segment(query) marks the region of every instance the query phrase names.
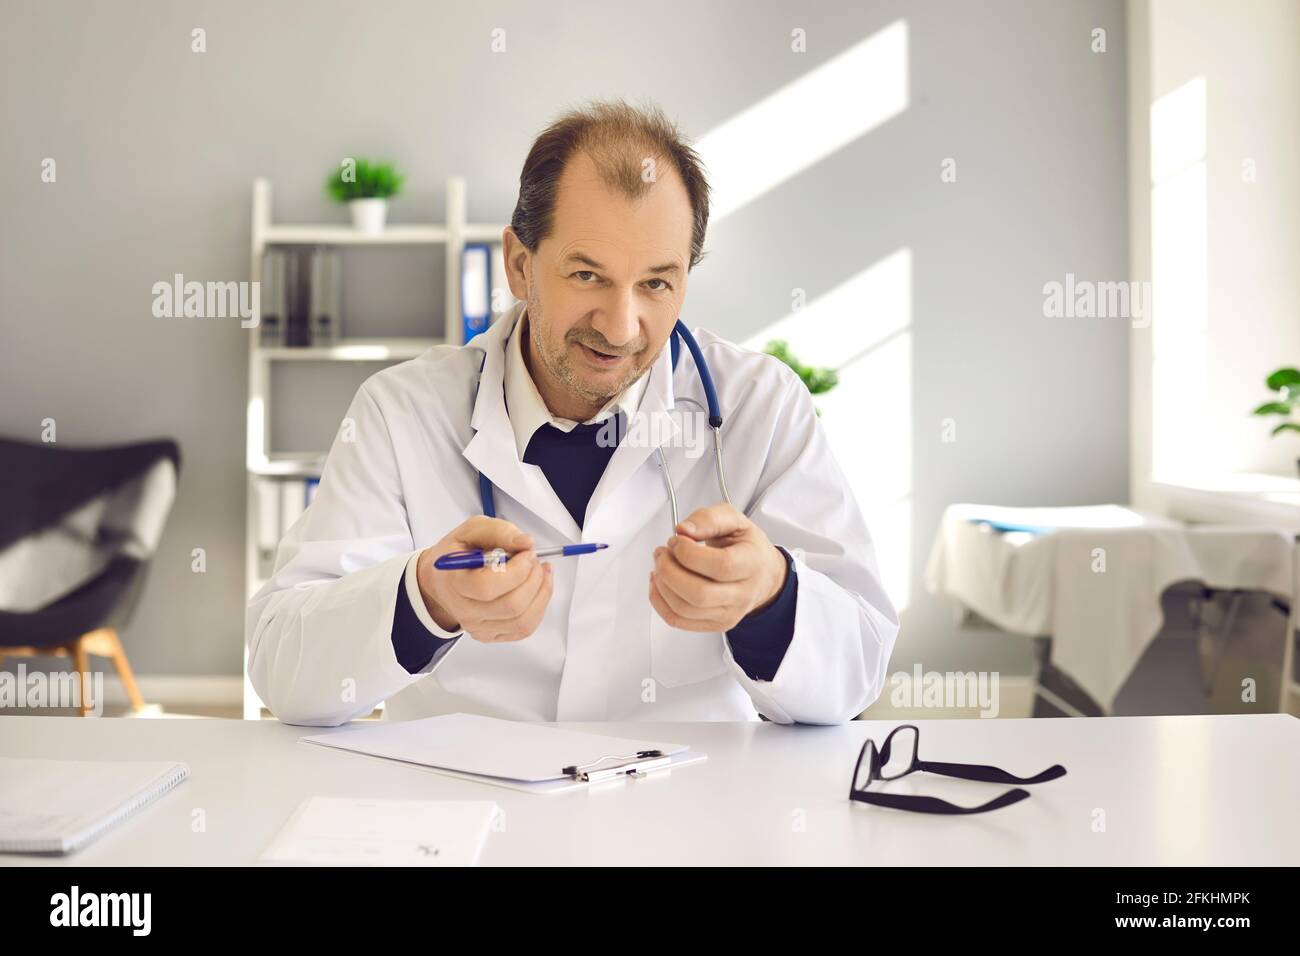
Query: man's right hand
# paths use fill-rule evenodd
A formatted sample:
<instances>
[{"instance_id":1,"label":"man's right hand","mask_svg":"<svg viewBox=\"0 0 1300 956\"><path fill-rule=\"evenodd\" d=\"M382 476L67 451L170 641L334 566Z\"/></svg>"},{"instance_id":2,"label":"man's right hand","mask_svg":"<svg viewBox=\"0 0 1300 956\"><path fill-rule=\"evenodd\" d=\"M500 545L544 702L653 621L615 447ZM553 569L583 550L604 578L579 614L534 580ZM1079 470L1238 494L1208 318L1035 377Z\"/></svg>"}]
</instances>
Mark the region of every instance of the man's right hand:
<instances>
[{"instance_id":1,"label":"man's right hand","mask_svg":"<svg viewBox=\"0 0 1300 956\"><path fill-rule=\"evenodd\" d=\"M449 632L463 631L476 640L486 643L516 641L530 636L539 626L553 591L553 570L549 562L541 563L533 550L533 539L510 523L501 519L476 516L467 520L436 544L422 551L417 561L417 579L426 607L436 623ZM434 561L443 554L461 550L489 550L500 547L513 555L503 567L445 571L434 568Z\"/></svg>"}]
</instances>

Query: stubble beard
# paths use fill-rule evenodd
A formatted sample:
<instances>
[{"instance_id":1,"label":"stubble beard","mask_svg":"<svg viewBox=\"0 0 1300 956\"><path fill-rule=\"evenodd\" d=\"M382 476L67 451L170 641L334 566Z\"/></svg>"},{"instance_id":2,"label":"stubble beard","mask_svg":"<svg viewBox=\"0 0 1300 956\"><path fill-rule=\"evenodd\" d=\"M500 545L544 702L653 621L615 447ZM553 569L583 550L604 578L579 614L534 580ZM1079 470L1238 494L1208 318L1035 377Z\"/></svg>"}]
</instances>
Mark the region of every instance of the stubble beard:
<instances>
[{"instance_id":1,"label":"stubble beard","mask_svg":"<svg viewBox=\"0 0 1300 956\"><path fill-rule=\"evenodd\" d=\"M558 355L551 351L546 319L534 290L530 287L526 310L529 332L536 330L537 334L529 336L536 345L537 353L547 372L571 391L587 402L599 408L624 391L641 377L650 363L646 359L639 362L634 358L631 366L625 375L612 385L602 388L596 388L582 378L574 367L567 348L561 348ZM572 341L583 343L582 330L570 329L566 335L564 345Z\"/></svg>"}]
</instances>

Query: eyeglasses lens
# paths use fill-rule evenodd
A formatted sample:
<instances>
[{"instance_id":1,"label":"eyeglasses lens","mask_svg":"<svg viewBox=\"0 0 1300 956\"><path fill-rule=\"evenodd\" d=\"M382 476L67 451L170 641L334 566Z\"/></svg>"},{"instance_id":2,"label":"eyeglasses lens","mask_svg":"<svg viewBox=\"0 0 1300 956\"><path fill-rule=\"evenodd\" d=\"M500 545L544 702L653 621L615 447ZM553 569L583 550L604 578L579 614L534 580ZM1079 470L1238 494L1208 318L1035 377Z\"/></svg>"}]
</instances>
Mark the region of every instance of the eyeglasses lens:
<instances>
[{"instance_id":1,"label":"eyeglasses lens","mask_svg":"<svg viewBox=\"0 0 1300 956\"><path fill-rule=\"evenodd\" d=\"M881 756L881 775L884 780L894 779L903 775L911 769L916 758L918 741L918 731L911 727L901 727L891 735L882 749Z\"/></svg>"}]
</instances>

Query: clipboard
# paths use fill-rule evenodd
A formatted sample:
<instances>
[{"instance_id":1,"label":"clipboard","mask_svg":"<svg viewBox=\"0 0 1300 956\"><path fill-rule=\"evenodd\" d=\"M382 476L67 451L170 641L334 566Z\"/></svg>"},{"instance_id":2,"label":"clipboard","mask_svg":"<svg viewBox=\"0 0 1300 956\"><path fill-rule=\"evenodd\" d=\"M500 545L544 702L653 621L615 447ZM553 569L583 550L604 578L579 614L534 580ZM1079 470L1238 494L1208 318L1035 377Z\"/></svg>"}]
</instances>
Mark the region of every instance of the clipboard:
<instances>
[{"instance_id":1,"label":"clipboard","mask_svg":"<svg viewBox=\"0 0 1300 956\"><path fill-rule=\"evenodd\" d=\"M693 751L684 744L613 737L477 715L457 713L407 721L387 721L361 726L350 726L301 738L301 742L377 758L402 762L434 772L479 783L544 794L573 791L616 780L637 779L705 760L707 755Z\"/></svg>"}]
</instances>

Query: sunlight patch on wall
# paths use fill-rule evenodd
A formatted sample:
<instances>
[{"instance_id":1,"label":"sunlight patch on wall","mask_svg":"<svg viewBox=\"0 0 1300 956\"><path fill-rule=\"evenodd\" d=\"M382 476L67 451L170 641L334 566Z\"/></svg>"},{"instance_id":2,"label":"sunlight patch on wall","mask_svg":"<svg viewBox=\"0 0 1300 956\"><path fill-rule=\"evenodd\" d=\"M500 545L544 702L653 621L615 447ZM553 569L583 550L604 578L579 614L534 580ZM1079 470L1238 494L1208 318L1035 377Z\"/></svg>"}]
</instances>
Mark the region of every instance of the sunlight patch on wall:
<instances>
[{"instance_id":1,"label":"sunlight patch on wall","mask_svg":"<svg viewBox=\"0 0 1300 956\"><path fill-rule=\"evenodd\" d=\"M840 382L833 391L815 398L829 443L856 496L874 540L884 586L900 612L910 603L913 523L912 256L910 248L902 248L750 337L743 345L760 351L770 339L785 339L802 363L836 368Z\"/></svg>"},{"instance_id":2,"label":"sunlight patch on wall","mask_svg":"<svg viewBox=\"0 0 1300 956\"><path fill-rule=\"evenodd\" d=\"M705 164L713 191L710 222L716 223L908 108L908 31L906 21L898 20L732 117L699 139L695 147Z\"/></svg>"}]
</instances>

